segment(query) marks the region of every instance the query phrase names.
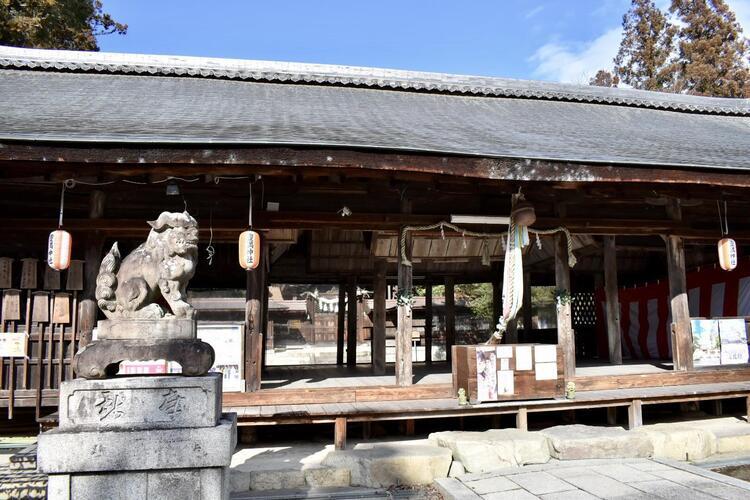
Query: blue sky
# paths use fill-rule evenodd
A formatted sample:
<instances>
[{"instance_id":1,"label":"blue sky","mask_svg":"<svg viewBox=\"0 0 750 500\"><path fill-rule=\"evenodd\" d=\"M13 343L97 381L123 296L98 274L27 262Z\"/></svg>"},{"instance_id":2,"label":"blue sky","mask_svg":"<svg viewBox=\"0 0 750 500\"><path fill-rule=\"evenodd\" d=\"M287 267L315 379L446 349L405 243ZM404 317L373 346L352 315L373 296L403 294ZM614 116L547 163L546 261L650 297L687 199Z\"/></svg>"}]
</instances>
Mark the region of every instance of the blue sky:
<instances>
[{"instance_id":1,"label":"blue sky","mask_svg":"<svg viewBox=\"0 0 750 500\"><path fill-rule=\"evenodd\" d=\"M104 0L105 10L130 27L126 36L109 35L99 38L102 51L220 57L352 65L585 83L598 68L609 67L619 44L621 19L631 0L478 0L458 1L437 0L319 1L287 0ZM750 27L750 0L728 0L743 25ZM658 4L666 5L669 0L658 0Z\"/></svg>"}]
</instances>

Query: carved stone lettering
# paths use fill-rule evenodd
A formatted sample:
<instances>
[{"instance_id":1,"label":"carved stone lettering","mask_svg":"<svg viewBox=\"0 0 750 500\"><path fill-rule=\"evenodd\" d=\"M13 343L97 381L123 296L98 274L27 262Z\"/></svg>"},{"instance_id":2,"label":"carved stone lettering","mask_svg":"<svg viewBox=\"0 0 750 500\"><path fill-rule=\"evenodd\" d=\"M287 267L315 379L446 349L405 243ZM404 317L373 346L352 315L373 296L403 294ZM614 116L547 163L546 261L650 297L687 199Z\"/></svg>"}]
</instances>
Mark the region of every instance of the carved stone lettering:
<instances>
[{"instance_id":1,"label":"carved stone lettering","mask_svg":"<svg viewBox=\"0 0 750 500\"><path fill-rule=\"evenodd\" d=\"M102 391L99 397L95 403L95 407L100 421L110 418L115 419L121 418L124 413L123 409L124 399L123 395L118 392L106 391Z\"/></svg>"},{"instance_id":2,"label":"carved stone lettering","mask_svg":"<svg viewBox=\"0 0 750 500\"><path fill-rule=\"evenodd\" d=\"M179 392L174 389L170 389L163 394L163 400L159 408L163 412L170 417L173 421L175 417L184 410L184 403L185 397L180 394Z\"/></svg>"}]
</instances>

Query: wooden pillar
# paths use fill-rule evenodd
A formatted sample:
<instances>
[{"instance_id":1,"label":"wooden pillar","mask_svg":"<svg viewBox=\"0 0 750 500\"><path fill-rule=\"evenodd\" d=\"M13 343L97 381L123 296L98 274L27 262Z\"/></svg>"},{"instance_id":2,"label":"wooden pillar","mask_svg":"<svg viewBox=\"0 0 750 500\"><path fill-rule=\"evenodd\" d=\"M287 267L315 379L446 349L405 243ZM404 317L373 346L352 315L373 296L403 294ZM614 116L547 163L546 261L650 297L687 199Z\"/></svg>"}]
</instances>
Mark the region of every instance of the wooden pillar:
<instances>
[{"instance_id":1,"label":"wooden pillar","mask_svg":"<svg viewBox=\"0 0 750 500\"><path fill-rule=\"evenodd\" d=\"M452 347L455 343L455 293L454 278L451 276L445 276L445 319L446 341L446 358L449 364L452 360Z\"/></svg>"},{"instance_id":2,"label":"wooden pillar","mask_svg":"<svg viewBox=\"0 0 750 500\"><path fill-rule=\"evenodd\" d=\"M432 296L433 298L432 282L428 279L425 285L425 325L424 329L425 337L425 362L428 366L432 364L433 327L433 307Z\"/></svg>"},{"instance_id":3,"label":"wooden pillar","mask_svg":"<svg viewBox=\"0 0 750 500\"><path fill-rule=\"evenodd\" d=\"M262 289L262 308L261 312L262 336L261 367L263 371L266 367L266 360L269 335L269 288L268 277L270 273L270 258L263 260L263 262L266 266L264 277L264 285ZM267 243L263 246L262 255L270 255L270 245Z\"/></svg>"},{"instance_id":4,"label":"wooden pillar","mask_svg":"<svg viewBox=\"0 0 750 500\"><path fill-rule=\"evenodd\" d=\"M527 408L521 407L523 408L519 408L518 412L516 415L516 427L518 430L527 431L528 429L528 423Z\"/></svg>"},{"instance_id":5,"label":"wooden pillar","mask_svg":"<svg viewBox=\"0 0 750 500\"><path fill-rule=\"evenodd\" d=\"M355 367L357 359L357 328L358 320L357 316L358 308L356 278L350 277L347 281L347 330L346 363L348 367Z\"/></svg>"},{"instance_id":6,"label":"wooden pillar","mask_svg":"<svg viewBox=\"0 0 750 500\"><path fill-rule=\"evenodd\" d=\"M564 234L557 233L555 237L556 241L555 250L555 275L556 289L566 292L567 299L556 305L557 317L557 323L558 343L561 347L563 352L564 368L564 376L566 382L574 380L575 374L575 340L572 325L570 295L571 291L570 282L570 272L568 259L567 242Z\"/></svg>"},{"instance_id":7,"label":"wooden pillar","mask_svg":"<svg viewBox=\"0 0 750 500\"><path fill-rule=\"evenodd\" d=\"M337 340L336 363L339 367L343 365L344 355L344 337L346 317L346 288L344 283L339 283L338 311L337 322Z\"/></svg>"},{"instance_id":8,"label":"wooden pillar","mask_svg":"<svg viewBox=\"0 0 750 500\"><path fill-rule=\"evenodd\" d=\"M692 349L693 351L692 335L688 305L685 266L684 245L681 237L671 235L666 237L668 266L668 273L672 322L671 328L672 334L672 346L674 369L682 371L693 369Z\"/></svg>"},{"instance_id":9,"label":"wooden pillar","mask_svg":"<svg viewBox=\"0 0 750 500\"><path fill-rule=\"evenodd\" d=\"M642 404L641 400L633 400L628 408L628 429L631 430L643 426L642 411Z\"/></svg>"},{"instance_id":10,"label":"wooden pillar","mask_svg":"<svg viewBox=\"0 0 750 500\"><path fill-rule=\"evenodd\" d=\"M672 320L671 331L672 339L673 369L682 371L693 369L693 352L692 334L688 304L685 263L684 245L681 237L669 235L666 238L670 300L670 304ZM682 215L679 200L671 200L666 207L667 215L673 220L682 220Z\"/></svg>"},{"instance_id":11,"label":"wooden pillar","mask_svg":"<svg viewBox=\"0 0 750 500\"><path fill-rule=\"evenodd\" d=\"M531 339L530 335L532 330L532 306L531 283L531 273L526 270L523 274L523 307L522 311L523 319L525 341L529 342Z\"/></svg>"},{"instance_id":12,"label":"wooden pillar","mask_svg":"<svg viewBox=\"0 0 750 500\"><path fill-rule=\"evenodd\" d=\"M621 334L620 317L620 307L618 293L617 266L616 255L616 244L614 236L603 236L604 270L606 308L607 334L609 358L611 364L622 364Z\"/></svg>"},{"instance_id":13,"label":"wooden pillar","mask_svg":"<svg viewBox=\"0 0 750 500\"><path fill-rule=\"evenodd\" d=\"M618 407L614 406L612 407L608 407L606 408L607 420L607 424L610 426L616 426L617 424L617 408Z\"/></svg>"},{"instance_id":14,"label":"wooden pillar","mask_svg":"<svg viewBox=\"0 0 750 500\"><path fill-rule=\"evenodd\" d=\"M374 287L373 314L372 353L372 365L373 373L377 375L381 375L385 374L386 362L386 271L387 265L385 260L380 259L375 263L376 273Z\"/></svg>"},{"instance_id":15,"label":"wooden pillar","mask_svg":"<svg viewBox=\"0 0 750 500\"><path fill-rule=\"evenodd\" d=\"M261 262L256 269L247 271L246 288L245 340L245 370L246 392L254 392L260 389L261 385L262 358L264 330L263 317L263 310L264 290L266 286L267 252L261 252Z\"/></svg>"},{"instance_id":16,"label":"wooden pillar","mask_svg":"<svg viewBox=\"0 0 750 500\"><path fill-rule=\"evenodd\" d=\"M87 345L91 340L92 332L96 325L98 314L98 308L95 297L96 281L104 248L104 235L97 231L87 232L86 239L86 247L84 255L84 287L83 296L78 307L78 322L79 348ZM106 194L100 190L95 190L90 193L89 204L89 219L97 219L103 217L106 200Z\"/></svg>"},{"instance_id":17,"label":"wooden pillar","mask_svg":"<svg viewBox=\"0 0 750 500\"><path fill-rule=\"evenodd\" d=\"M499 319L502 315L502 282L497 280L492 282L492 321L491 328L494 333L496 323L498 323Z\"/></svg>"},{"instance_id":18,"label":"wooden pillar","mask_svg":"<svg viewBox=\"0 0 750 500\"><path fill-rule=\"evenodd\" d=\"M334 444L336 450L342 450L346 449L347 417L335 417L334 438Z\"/></svg>"},{"instance_id":19,"label":"wooden pillar","mask_svg":"<svg viewBox=\"0 0 750 500\"><path fill-rule=\"evenodd\" d=\"M400 386L408 386L412 384L412 309L410 304L399 304L397 310L396 355L396 365L395 370L396 380L396 384ZM398 279L398 285L399 295L405 294L410 295L413 287L412 278L412 267L403 263L401 252L399 250ZM407 253L410 249L410 243L407 239Z\"/></svg>"}]
</instances>

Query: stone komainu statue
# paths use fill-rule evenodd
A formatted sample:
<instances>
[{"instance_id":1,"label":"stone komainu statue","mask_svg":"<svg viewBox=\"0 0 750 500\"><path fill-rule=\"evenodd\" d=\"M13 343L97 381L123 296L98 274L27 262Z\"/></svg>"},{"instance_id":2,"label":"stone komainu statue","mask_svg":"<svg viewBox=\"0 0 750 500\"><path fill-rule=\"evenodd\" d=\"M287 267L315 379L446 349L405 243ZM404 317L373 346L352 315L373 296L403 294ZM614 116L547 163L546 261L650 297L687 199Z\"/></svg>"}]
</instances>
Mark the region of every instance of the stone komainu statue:
<instances>
[{"instance_id":1,"label":"stone komainu statue","mask_svg":"<svg viewBox=\"0 0 750 500\"><path fill-rule=\"evenodd\" d=\"M194 318L194 309L186 301L186 286L195 273L198 249L198 228L196 220L186 212L180 213L162 212L156 220L147 222L152 228L145 242L122 260L116 241L102 261L96 283L96 298L99 307L109 319L156 319L171 315L155 301L161 295L172 310L170 314L177 318Z\"/></svg>"}]
</instances>

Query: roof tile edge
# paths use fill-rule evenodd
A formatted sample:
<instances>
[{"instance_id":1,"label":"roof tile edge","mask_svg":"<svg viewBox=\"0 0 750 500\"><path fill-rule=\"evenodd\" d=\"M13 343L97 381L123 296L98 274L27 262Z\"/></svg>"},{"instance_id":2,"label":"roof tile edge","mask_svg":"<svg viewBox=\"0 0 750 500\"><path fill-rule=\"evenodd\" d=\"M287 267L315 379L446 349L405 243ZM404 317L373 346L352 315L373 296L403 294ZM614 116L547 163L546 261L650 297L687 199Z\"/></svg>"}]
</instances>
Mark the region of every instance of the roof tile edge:
<instances>
[{"instance_id":1,"label":"roof tile edge","mask_svg":"<svg viewBox=\"0 0 750 500\"><path fill-rule=\"evenodd\" d=\"M162 76L185 76L239 80L358 86L390 90L410 90L481 96L527 98L632 106L656 109L727 115L750 116L750 99L734 99L663 93L648 91L490 77L485 77L351 66L197 57L30 49L0 46L0 68L53 70Z\"/></svg>"}]
</instances>

